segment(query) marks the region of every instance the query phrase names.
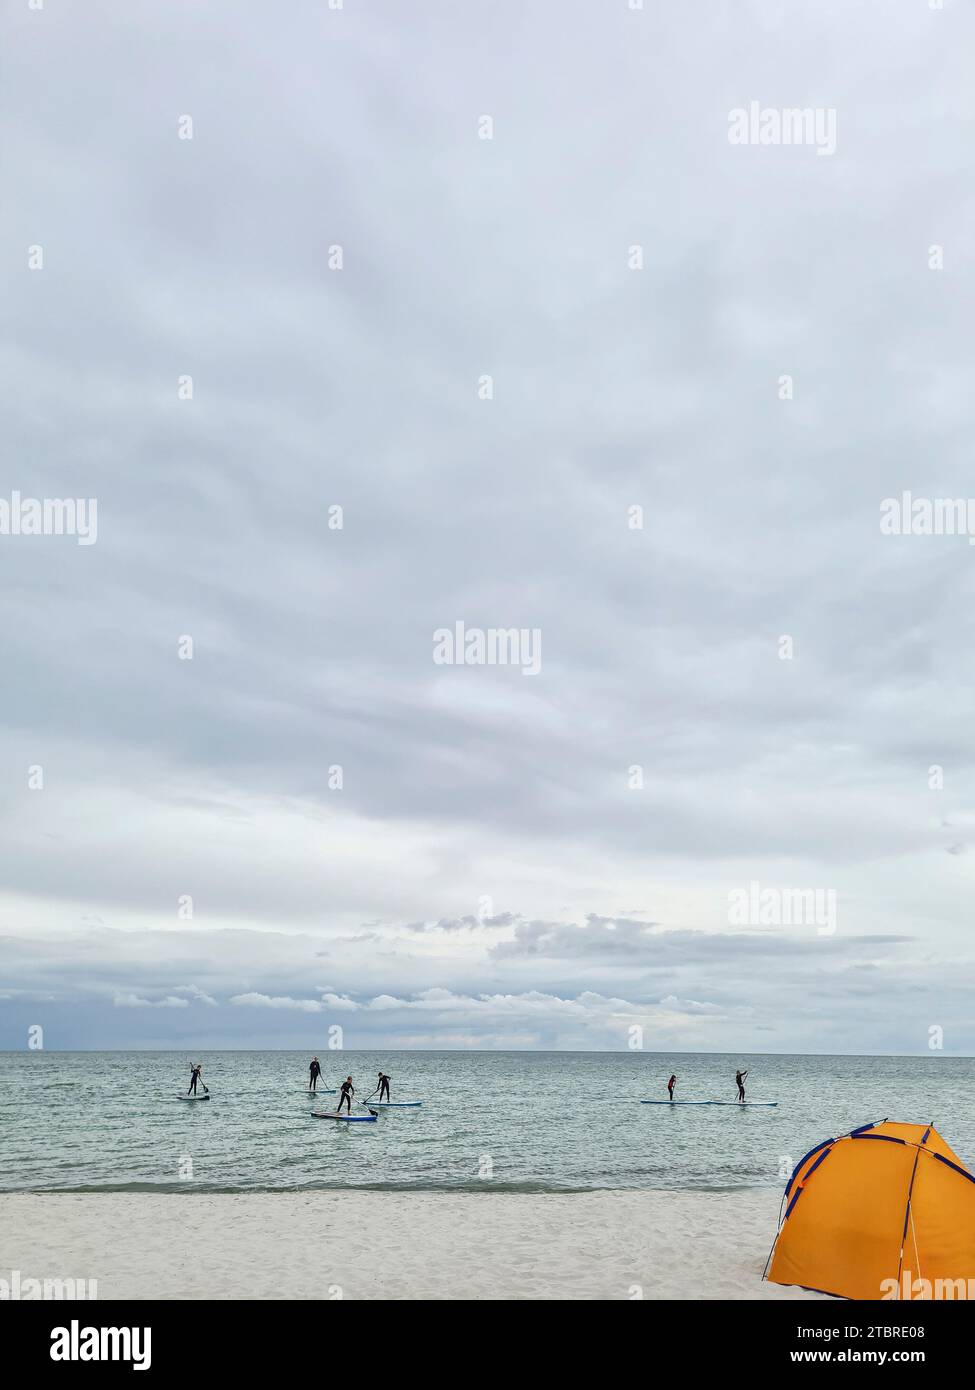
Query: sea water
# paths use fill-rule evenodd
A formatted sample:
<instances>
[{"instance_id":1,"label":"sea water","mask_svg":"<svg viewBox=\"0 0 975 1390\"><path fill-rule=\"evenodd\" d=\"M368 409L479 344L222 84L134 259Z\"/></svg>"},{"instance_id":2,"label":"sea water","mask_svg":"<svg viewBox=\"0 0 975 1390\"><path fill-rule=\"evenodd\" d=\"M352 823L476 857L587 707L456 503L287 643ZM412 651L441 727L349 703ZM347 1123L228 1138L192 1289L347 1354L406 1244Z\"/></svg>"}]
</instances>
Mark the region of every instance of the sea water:
<instances>
[{"instance_id":1,"label":"sea water","mask_svg":"<svg viewBox=\"0 0 975 1390\"><path fill-rule=\"evenodd\" d=\"M334 1188L550 1192L602 1189L726 1189L782 1186L795 1161L822 1140L886 1118L935 1125L965 1164L975 1165L975 1059L942 1056L886 1057L537 1052L319 1052L327 1086L334 1087L351 1072L359 1097L373 1091L380 1068L392 1075L392 1099L422 1099L423 1107L383 1112L376 1123L350 1125L313 1118L312 1109L333 1109L338 1097L306 1095L309 1052L214 1052L201 1055L212 1100L188 1105L177 1098L188 1082L189 1055L178 1052L24 1052L0 1052L0 1191L285 1191ZM736 1068L748 1067L747 1098L778 1100L777 1108L640 1105L640 1099L666 1099L666 1079L678 1073L677 1098L734 1100Z\"/></svg>"}]
</instances>

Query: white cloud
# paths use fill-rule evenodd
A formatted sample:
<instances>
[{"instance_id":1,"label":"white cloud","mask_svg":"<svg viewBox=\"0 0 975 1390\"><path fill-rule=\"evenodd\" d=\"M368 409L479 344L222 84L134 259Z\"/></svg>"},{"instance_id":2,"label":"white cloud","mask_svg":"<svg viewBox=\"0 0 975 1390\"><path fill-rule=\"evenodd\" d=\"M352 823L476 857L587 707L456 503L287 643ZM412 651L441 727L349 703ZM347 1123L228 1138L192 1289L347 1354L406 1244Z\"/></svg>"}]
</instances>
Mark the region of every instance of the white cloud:
<instances>
[{"instance_id":1,"label":"white cloud","mask_svg":"<svg viewBox=\"0 0 975 1390\"><path fill-rule=\"evenodd\" d=\"M324 1012L326 1005L321 1000L299 999L283 996L273 997L256 992L232 996L229 1002L234 1005L271 1009L288 1010L312 1013Z\"/></svg>"},{"instance_id":2,"label":"white cloud","mask_svg":"<svg viewBox=\"0 0 975 1390\"><path fill-rule=\"evenodd\" d=\"M114 1006L122 1008L188 1008L188 1001L184 998L173 996L167 996L161 999L151 999L131 993L126 994L117 994L113 1000Z\"/></svg>"},{"instance_id":3,"label":"white cloud","mask_svg":"<svg viewBox=\"0 0 975 1390\"><path fill-rule=\"evenodd\" d=\"M213 1007L217 1007L217 1000L197 986L190 986L178 986L174 991L175 994L180 995L185 994L191 999L201 1002Z\"/></svg>"},{"instance_id":4,"label":"white cloud","mask_svg":"<svg viewBox=\"0 0 975 1390\"><path fill-rule=\"evenodd\" d=\"M353 1011L359 1007L355 1001L344 996L338 995L332 992L323 992L321 1002L326 1009L332 1012Z\"/></svg>"}]
</instances>

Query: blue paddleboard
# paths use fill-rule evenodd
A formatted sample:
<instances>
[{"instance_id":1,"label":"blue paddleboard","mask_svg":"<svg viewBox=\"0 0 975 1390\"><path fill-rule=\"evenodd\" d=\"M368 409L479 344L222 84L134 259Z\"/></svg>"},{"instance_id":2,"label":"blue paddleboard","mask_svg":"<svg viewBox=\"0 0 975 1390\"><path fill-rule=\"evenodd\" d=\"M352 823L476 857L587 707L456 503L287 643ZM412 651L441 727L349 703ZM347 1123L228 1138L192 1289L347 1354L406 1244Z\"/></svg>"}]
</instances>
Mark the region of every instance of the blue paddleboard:
<instances>
[{"instance_id":1,"label":"blue paddleboard","mask_svg":"<svg viewBox=\"0 0 975 1390\"><path fill-rule=\"evenodd\" d=\"M377 1118L375 1115L358 1115L340 1114L336 1112L321 1112L315 1111L311 1114L318 1118L323 1118L345 1122L375 1122Z\"/></svg>"}]
</instances>

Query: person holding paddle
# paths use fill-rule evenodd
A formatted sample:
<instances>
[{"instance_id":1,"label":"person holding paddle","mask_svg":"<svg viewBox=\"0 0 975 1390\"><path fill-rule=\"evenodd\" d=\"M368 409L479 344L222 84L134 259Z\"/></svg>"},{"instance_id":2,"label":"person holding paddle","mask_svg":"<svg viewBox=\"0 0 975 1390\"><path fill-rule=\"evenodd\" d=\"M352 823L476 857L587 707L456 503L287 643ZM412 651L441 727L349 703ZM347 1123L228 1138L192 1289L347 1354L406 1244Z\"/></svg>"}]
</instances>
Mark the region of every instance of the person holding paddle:
<instances>
[{"instance_id":1,"label":"person holding paddle","mask_svg":"<svg viewBox=\"0 0 975 1390\"><path fill-rule=\"evenodd\" d=\"M187 1094L197 1094L197 1083L203 1084L204 1092L208 1093L208 1088L202 1082L202 1063L191 1064L191 1079Z\"/></svg>"},{"instance_id":2,"label":"person holding paddle","mask_svg":"<svg viewBox=\"0 0 975 1390\"><path fill-rule=\"evenodd\" d=\"M337 1108L337 1113L341 1113L343 1102L345 1103L349 1114L351 1114L351 1099L355 1092L351 1076L348 1076L346 1080L342 1083L340 1090L340 1098Z\"/></svg>"},{"instance_id":3,"label":"person holding paddle","mask_svg":"<svg viewBox=\"0 0 975 1390\"><path fill-rule=\"evenodd\" d=\"M311 1061L309 1071L309 1090L313 1092L317 1090L317 1080L321 1078L321 1069L319 1061L316 1055Z\"/></svg>"},{"instance_id":4,"label":"person holding paddle","mask_svg":"<svg viewBox=\"0 0 975 1390\"><path fill-rule=\"evenodd\" d=\"M745 1092L743 1082L748 1073L746 1069L743 1071L739 1069L736 1073L736 1083L738 1090L738 1103L744 1103L745 1097Z\"/></svg>"},{"instance_id":5,"label":"person holding paddle","mask_svg":"<svg viewBox=\"0 0 975 1390\"><path fill-rule=\"evenodd\" d=\"M667 1084L670 1100L673 1101L674 1097L674 1088L677 1081L676 1075L672 1074Z\"/></svg>"},{"instance_id":6,"label":"person holding paddle","mask_svg":"<svg viewBox=\"0 0 975 1390\"><path fill-rule=\"evenodd\" d=\"M360 1103L367 1104L378 1092L380 1102L384 1101L389 1102L390 1096L389 1082L392 1079L381 1071L378 1074L378 1085L366 1100Z\"/></svg>"}]
</instances>

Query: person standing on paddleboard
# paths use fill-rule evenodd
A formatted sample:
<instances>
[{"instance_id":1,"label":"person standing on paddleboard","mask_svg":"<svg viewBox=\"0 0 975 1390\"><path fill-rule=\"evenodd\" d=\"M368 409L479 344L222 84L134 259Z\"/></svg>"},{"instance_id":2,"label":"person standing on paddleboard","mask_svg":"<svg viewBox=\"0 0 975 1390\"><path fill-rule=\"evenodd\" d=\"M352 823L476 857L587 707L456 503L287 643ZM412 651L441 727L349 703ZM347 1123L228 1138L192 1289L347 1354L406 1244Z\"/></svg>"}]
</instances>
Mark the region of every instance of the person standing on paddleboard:
<instances>
[{"instance_id":1,"label":"person standing on paddleboard","mask_svg":"<svg viewBox=\"0 0 975 1390\"><path fill-rule=\"evenodd\" d=\"M677 1079L676 1075L672 1074L667 1084L670 1100L673 1101L674 1095L674 1089Z\"/></svg>"},{"instance_id":2,"label":"person standing on paddleboard","mask_svg":"<svg viewBox=\"0 0 975 1390\"><path fill-rule=\"evenodd\" d=\"M744 1103L745 1097L745 1092L743 1082L748 1073L747 1071L738 1070L736 1073L736 1083L738 1090L738 1099L739 1103Z\"/></svg>"},{"instance_id":3,"label":"person standing on paddleboard","mask_svg":"<svg viewBox=\"0 0 975 1390\"><path fill-rule=\"evenodd\" d=\"M187 1094L196 1094L198 1081L202 1083L202 1063L191 1064L191 1079ZM208 1090L204 1084L204 1091Z\"/></svg>"},{"instance_id":4,"label":"person standing on paddleboard","mask_svg":"<svg viewBox=\"0 0 975 1390\"><path fill-rule=\"evenodd\" d=\"M379 1102L384 1100L389 1101L390 1097L390 1088L389 1083L391 1078L380 1071L378 1074L379 1082Z\"/></svg>"},{"instance_id":5,"label":"person standing on paddleboard","mask_svg":"<svg viewBox=\"0 0 975 1390\"><path fill-rule=\"evenodd\" d=\"M321 1069L319 1061L316 1055L311 1061L309 1071L309 1090L314 1092L317 1087L317 1080L321 1078Z\"/></svg>"},{"instance_id":6,"label":"person standing on paddleboard","mask_svg":"<svg viewBox=\"0 0 975 1390\"><path fill-rule=\"evenodd\" d=\"M340 1099L337 1108L337 1113L341 1113L343 1102L345 1103L349 1114L351 1114L351 1099L355 1092L351 1075L342 1084L340 1090Z\"/></svg>"}]
</instances>

